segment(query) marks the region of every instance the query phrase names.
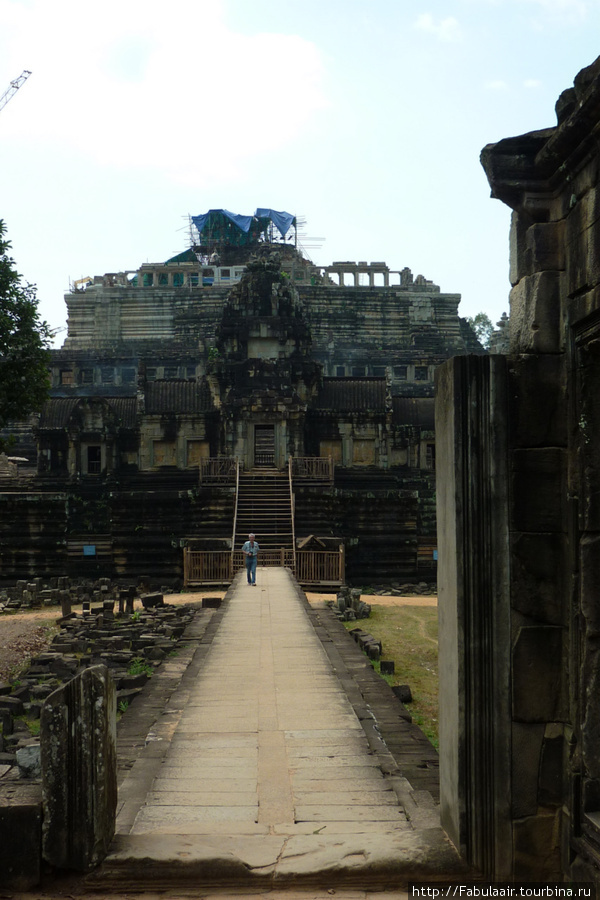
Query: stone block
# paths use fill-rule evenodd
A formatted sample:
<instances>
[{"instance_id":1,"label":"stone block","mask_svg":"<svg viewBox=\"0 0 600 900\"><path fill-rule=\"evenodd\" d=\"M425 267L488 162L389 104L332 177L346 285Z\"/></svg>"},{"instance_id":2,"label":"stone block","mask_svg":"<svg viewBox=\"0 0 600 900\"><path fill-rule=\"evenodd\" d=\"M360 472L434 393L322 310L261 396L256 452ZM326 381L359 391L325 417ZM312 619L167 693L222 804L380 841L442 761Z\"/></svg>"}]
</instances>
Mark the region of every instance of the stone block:
<instances>
[{"instance_id":1,"label":"stone block","mask_svg":"<svg viewBox=\"0 0 600 900\"><path fill-rule=\"evenodd\" d=\"M512 651L513 687L513 716L516 721L527 723L541 723L561 721L565 718L563 673L567 671L563 650L563 629L552 626L526 626L519 629Z\"/></svg>"},{"instance_id":2,"label":"stone block","mask_svg":"<svg viewBox=\"0 0 600 900\"><path fill-rule=\"evenodd\" d=\"M409 685L397 685L392 687L393 692L400 702L404 704L412 702L412 695L411 690Z\"/></svg>"},{"instance_id":3,"label":"stone block","mask_svg":"<svg viewBox=\"0 0 600 900\"><path fill-rule=\"evenodd\" d=\"M514 503L511 512L513 530L520 532L543 532L558 533L566 531L566 511L565 507L566 487L566 452L558 447L510 451L510 474Z\"/></svg>"},{"instance_id":4,"label":"stone block","mask_svg":"<svg viewBox=\"0 0 600 900\"><path fill-rule=\"evenodd\" d=\"M511 536L510 554L511 580L511 605L515 610L544 624L555 625L563 625L564 613L562 603L566 587L568 551L566 535L547 533L516 533Z\"/></svg>"},{"instance_id":5,"label":"stone block","mask_svg":"<svg viewBox=\"0 0 600 900\"><path fill-rule=\"evenodd\" d=\"M567 296L575 296L591 286L597 285L600 281L600 193L597 187L593 187L580 197L575 205L567 214L565 235L566 251L566 264L568 275L566 290Z\"/></svg>"},{"instance_id":6,"label":"stone block","mask_svg":"<svg viewBox=\"0 0 600 900\"><path fill-rule=\"evenodd\" d=\"M28 778L39 778L41 774L40 744L33 744L16 750L17 763L21 776Z\"/></svg>"},{"instance_id":7,"label":"stone block","mask_svg":"<svg viewBox=\"0 0 600 900\"><path fill-rule=\"evenodd\" d=\"M524 276L528 274L527 270L525 250L526 252L526 245L525 240L529 223L517 212L513 210L510 221L509 242L509 246L510 250L509 255L509 277L511 285L517 284Z\"/></svg>"},{"instance_id":8,"label":"stone block","mask_svg":"<svg viewBox=\"0 0 600 900\"><path fill-rule=\"evenodd\" d=\"M151 609L164 606L164 598L162 593L154 592L156 593L146 594L141 597L142 604L145 609Z\"/></svg>"},{"instance_id":9,"label":"stone block","mask_svg":"<svg viewBox=\"0 0 600 900\"><path fill-rule=\"evenodd\" d=\"M557 222L545 223L536 223L527 228L525 241L526 249L526 259L527 275L548 270L565 270L565 254L564 250L565 232L565 224L562 220Z\"/></svg>"},{"instance_id":10,"label":"stone block","mask_svg":"<svg viewBox=\"0 0 600 900\"><path fill-rule=\"evenodd\" d=\"M580 553L581 590L580 594L581 600L581 611L585 619L586 630L597 636L600 635L600 606L599 601L600 579L600 536L596 534L587 534L582 537L579 545Z\"/></svg>"},{"instance_id":11,"label":"stone block","mask_svg":"<svg viewBox=\"0 0 600 900\"><path fill-rule=\"evenodd\" d=\"M509 379L511 402L511 442L513 447L523 448L536 447L567 447L567 435L566 360L563 355L521 355L511 361Z\"/></svg>"},{"instance_id":12,"label":"stone block","mask_svg":"<svg viewBox=\"0 0 600 900\"><path fill-rule=\"evenodd\" d=\"M512 763L512 814L514 818L536 815L538 806L538 778L544 733L545 728L544 724L530 724L512 723L512 743L511 747Z\"/></svg>"},{"instance_id":13,"label":"stone block","mask_svg":"<svg viewBox=\"0 0 600 900\"><path fill-rule=\"evenodd\" d=\"M559 840L560 829L559 824L559 812L528 817L513 823L513 841L514 863L513 876L515 880L537 882L562 881Z\"/></svg>"},{"instance_id":14,"label":"stone block","mask_svg":"<svg viewBox=\"0 0 600 900\"><path fill-rule=\"evenodd\" d=\"M0 697L0 713L4 710L14 716L22 715L24 711L23 701L17 697L13 697L12 695L4 695Z\"/></svg>"},{"instance_id":15,"label":"stone block","mask_svg":"<svg viewBox=\"0 0 600 900\"><path fill-rule=\"evenodd\" d=\"M395 662L392 660L380 660L380 671L382 675L393 675L395 671Z\"/></svg>"},{"instance_id":16,"label":"stone block","mask_svg":"<svg viewBox=\"0 0 600 900\"><path fill-rule=\"evenodd\" d=\"M41 829L42 815L41 790L39 785L28 785L12 782L10 794L0 791L0 889L15 891L28 891L40 884L41 872Z\"/></svg>"},{"instance_id":17,"label":"stone block","mask_svg":"<svg viewBox=\"0 0 600 900\"><path fill-rule=\"evenodd\" d=\"M561 725L550 724L546 728L542 748L539 778L539 791L538 798L540 806L559 806L563 798L563 778L565 759L565 745Z\"/></svg>"},{"instance_id":18,"label":"stone block","mask_svg":"<svg viewBox=\"0 0 600 900\"><path fill-rule=\"evenodd\" d=\"M105 856L114 833L117 799L116 762L116 691L108 670L103 666L94 666L86 670L56 691L46 701L41 716L42 790L44 815L42 837L44 859L56 867L86 871L98 864Z\"/></svg>"},{"instance_id":19,"label":"stone block","mask_svg":"<svg viewBox=\"0 0 600 900\"><path fill-rule=\"evenodd\" d=\"M559 353L564 347L564 340L561 327L561 295L560 272L546 271L523 277L512 289L510 295L510 306L511 312L509 324L511 353Z\"/></svg>"}]
</instances>

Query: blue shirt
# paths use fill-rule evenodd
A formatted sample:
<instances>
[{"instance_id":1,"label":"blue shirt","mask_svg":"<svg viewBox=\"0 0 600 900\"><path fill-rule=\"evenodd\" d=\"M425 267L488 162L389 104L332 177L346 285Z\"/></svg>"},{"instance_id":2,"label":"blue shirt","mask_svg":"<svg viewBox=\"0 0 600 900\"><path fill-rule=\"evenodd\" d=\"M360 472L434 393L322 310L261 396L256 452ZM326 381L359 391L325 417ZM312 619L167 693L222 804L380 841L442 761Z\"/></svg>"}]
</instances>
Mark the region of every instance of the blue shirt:
<instances>
[{"instance_id":1,"label":"blue shirt","mask_svg":"<svg viewBox=\"0 0 600 900\"><path fill-rule=\"evenodd\" d=\"M256 556L259 550L259 546L255 540L252 546L250 541L246 541L241 549L245 552L248 553L252 556Z\"/></svg>"}]
</instances>

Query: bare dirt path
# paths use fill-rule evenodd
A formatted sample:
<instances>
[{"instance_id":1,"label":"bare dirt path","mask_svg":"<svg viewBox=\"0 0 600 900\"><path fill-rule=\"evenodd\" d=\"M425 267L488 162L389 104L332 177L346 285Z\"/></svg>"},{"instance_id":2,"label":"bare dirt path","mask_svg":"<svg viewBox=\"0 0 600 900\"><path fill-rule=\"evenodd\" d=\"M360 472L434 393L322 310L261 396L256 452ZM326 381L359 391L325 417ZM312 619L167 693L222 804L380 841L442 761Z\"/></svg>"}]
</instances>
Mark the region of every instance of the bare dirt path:
<instances>
[{"instance_id":1,"label":"bare dirt path","mask_svg":"<svg viewBox=\"0 0 600 900\"><path fill-rule=\"evenodd\" d=\"M3 614L0 618L0 682L5 681L14 674L27 659L45 649L51 641L56 629L55 625L57 618L56 608L7 614Z\"/></svg>"}]
</instances>

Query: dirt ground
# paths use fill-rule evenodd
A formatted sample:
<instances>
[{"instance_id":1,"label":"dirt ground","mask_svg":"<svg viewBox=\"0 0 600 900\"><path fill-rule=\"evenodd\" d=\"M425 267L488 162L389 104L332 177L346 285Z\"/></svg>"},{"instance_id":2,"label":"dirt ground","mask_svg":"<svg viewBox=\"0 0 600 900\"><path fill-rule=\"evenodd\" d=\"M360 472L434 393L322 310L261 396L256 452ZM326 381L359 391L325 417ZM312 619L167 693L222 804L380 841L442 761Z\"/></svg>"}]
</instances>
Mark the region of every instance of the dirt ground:
<instances>
[{"instance_id":1,"label":"dirt ground","mask_svg":"<svg viewBox=\"0 0 600 900\"><path fill-rule=\"evenodd\" d=\"M0 615L0 683L10 678L25 664L30 657L46 649L57 629L56 623L60 616L56 606L49 609L39 609ZM362 599L371 605L394 606L437 606L436 596L391 596L363 595ZM206 591L169 595L165 598L167 602L175 605L200 603L203 597L224 596L225 592L221 590ZM306 592L309 602L317 604L336 598L334 593Z\"/></svg>"}]
</instances>

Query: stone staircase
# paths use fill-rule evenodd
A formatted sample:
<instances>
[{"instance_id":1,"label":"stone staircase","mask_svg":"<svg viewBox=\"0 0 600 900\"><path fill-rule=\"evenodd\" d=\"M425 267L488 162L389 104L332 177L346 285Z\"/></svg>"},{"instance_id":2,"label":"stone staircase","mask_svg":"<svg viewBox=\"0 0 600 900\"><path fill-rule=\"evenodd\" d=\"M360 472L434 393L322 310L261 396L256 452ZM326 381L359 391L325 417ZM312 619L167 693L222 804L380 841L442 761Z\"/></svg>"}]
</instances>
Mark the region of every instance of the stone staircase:
<instances>
[{"instance_id":1,"label":"stone staircase","mask_svg":"<svg viewBox=\"0 0 600 900\"><path fill-rule=\"evenodd\" d=\"M288 475L273 468L261 468L240 473L237 503L237 513L235 546L238 550L247 539L249 533L253 532L261 550L293 549L292 511L291 506Z\"/></svg>"}]
</instances>

